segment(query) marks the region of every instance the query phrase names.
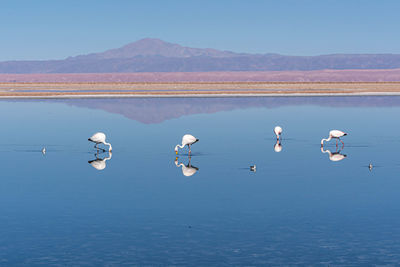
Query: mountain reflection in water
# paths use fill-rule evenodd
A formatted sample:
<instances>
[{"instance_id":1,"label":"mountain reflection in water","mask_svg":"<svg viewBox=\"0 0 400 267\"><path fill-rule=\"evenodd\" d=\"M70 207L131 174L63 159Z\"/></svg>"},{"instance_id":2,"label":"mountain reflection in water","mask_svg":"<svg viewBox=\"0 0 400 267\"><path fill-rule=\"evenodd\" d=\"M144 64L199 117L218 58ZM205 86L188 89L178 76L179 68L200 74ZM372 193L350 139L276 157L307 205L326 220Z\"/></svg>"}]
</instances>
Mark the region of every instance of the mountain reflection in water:
<instances>
[{"instance_id":1,"label":"mountain reflection in water","mask_svg":"<svg viewBox=\"0 0 400 267\"><path fill-rule=\"evenodd\" d=\"M400 106L400 96L347 96L345 97L237 97L215 98L187 97L189 98L122 98L100 99L50 99L41 101L63 103L74 106L95 109L99 109L116 114L120 114L130 119L138 121L147 124L153 124L188 115L201 114L210 114L225 111L229 111L237 109L262 108L275 108L287 106L312 105L330 107L381 107ZM15 101L39 101L37 100L12 100Z\"/></svg>"}]
</instances>

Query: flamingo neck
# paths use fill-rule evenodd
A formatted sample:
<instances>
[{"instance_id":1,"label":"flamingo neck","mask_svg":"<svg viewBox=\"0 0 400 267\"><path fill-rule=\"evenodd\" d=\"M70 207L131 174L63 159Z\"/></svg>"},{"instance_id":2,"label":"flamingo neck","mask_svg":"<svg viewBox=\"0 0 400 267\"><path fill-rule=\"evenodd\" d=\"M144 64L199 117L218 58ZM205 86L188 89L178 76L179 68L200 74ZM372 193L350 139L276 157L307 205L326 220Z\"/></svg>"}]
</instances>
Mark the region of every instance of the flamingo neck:
<instances>
[{"instance_id":1,"label":"flamingo neck","mask_svg":"<svg viewBox=\"0 0 400 267\"><path fill-rule=\"evenodd\" d=\"M110 160L112 157L112 153L110 152L108 157L104 158L104 161Z\"/></svg>"},{"instance_id":2,"label":"flamingo neck","mask_svg":"<svg viewBox=\"0 0 400 267\"><path fill-rule=\"evenodd\" d=\"M178 151L178 147L182 149L182 147L183 149L185 145L181 144L183 145L178 145L180 144L176 145L175 150L176 151Z\"/></svg>"},{"instance_id":3,"label":"flamingo neck","mask_svg":"<svg viewBox=\"0 0 400 267\"><path fill-rule=\"evenodd\" d=\"M109 151L112 151L112 145L110 143L104 142L104 145L108 145L109 147Z\"/></svg>"},{"instance_id":4,"label":"flamingo neck","mask_svg":"<svg viewBox=\"0 0 400 267\"><path fill-rule=\"evenodd\" d=\"M178 162L176 159L175 164L177 167L186 166L182 163L178 164Z\"/></svg>"},{"instance_id":5,"label":"flamingo neck","mask_svg":"<svg viewBox=\"0 0 400 267\"><path fill-rule=\"evenodd\" d=\"M329 138L325 139L322 139L321 141L321 145L323 145L324 141L328 141L327 142L331 140L332 138L330 135Z\"/></svg>"},{"instance_id":6,"label":"flamingo neck","mask_svg":"<svg viewBox=\"0 0 400 267\"><path fill-rule=\"evenodd\" d=\"M325 150L323 150L322 146L321 148L321 152L324 153L328 153L330 157L332 155L331 151L329 149Z\"/></svg>"}]
</instances>

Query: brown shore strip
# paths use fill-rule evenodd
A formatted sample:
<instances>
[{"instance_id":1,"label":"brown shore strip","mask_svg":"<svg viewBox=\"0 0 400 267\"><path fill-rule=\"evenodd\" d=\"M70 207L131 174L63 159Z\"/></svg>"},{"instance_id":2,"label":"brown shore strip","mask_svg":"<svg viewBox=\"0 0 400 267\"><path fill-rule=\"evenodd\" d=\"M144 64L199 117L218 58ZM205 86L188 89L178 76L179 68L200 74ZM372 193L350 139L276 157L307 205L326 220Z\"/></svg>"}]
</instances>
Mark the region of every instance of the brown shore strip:
<instances>
[{"instance_id":1,"label":"brown shore strip","mask_svg":"<svg viewBox=\"0 0 400 267\"><path fill-rule=\"evenodd\" d=\"M216 96L231 96L283 95L285 96L296 95L357 95L370 94L393 95L400 94L400 82L165 82L161 83L157 82L106 83L86 83L0 83L0 97L5 98L28 98L53 97L57 98L70 97L119 97L174 96Z\"/></svg>"}]
</instances>

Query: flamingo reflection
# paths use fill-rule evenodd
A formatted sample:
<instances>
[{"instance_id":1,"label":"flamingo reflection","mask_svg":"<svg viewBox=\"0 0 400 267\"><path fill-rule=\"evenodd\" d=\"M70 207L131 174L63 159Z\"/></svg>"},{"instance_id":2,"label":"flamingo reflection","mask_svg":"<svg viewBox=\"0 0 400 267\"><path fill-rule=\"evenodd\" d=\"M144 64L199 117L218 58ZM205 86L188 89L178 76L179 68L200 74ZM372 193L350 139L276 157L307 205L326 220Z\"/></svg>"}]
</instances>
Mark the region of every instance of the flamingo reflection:
<instances>
[{"instance_id":1,"label":"flamingo reflection","mask_svg":"<svg viewBox=\"0 0 400 267\"><path fill-rule=\"evenodd\" d=\"M329 159L332 161L337 162L335 161L340 161L347 157L347 155L339 153L341 152L341 148L340 150L335 149L337 150L334 152L332 152L328 149L324 150L322 146L321 148L321 152L324 153L328 153L329 155Z\"/></svg>"},{"instance_id":2,"label":"flamingo reflection","mask_svg":"<svg viewBox=\"0 0 400 267\"><path fill-rule=\"evenodd\" d=\"M178 167L182 167L182 172L184 176L189 177L195 174L195 173L200 169L196 167L191 165L191 156L188 156L189 160L187 165L184 165L184 163L178 163L178 157L176 157L175 161L175 165Z\"/></svg>"},{"instance_id":3,"label":"flamingo reflection","mask_svg":"<svg viewBox=\"0 0 400 267\"><path fill-rule=\"evenodd\" d=\"M278 138L277 141L274 145L274 151L276 152L280 152L282 151L282 147L281 142Z\"/></svg>"},{"instance_id":4,"label":"flamingo reflection","mask_svg":"<svg viewBox=\"0 0 400 267\"><path fill-rule=\"evenodd\" d=\"M102 158L98 157L98 154L95 154L96 158L95 160L88 161L89 164L93 167L98 170L102 170L106 168L106 161L111 159L112 158L112 154L113 153L109 152L109 156L104 158Z\"/></svg>"}]
</instances>

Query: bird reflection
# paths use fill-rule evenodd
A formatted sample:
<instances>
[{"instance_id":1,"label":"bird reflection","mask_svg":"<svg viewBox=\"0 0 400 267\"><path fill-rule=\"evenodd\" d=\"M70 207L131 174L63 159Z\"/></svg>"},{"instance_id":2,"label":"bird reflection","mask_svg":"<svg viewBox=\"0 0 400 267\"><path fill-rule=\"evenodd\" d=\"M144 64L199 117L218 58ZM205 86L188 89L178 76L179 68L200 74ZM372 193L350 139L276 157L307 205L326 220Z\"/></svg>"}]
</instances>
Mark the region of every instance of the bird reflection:
<instances>
[{"instance_id":1,"label":"bird reflection","mask_svg":"<svg viewBox=\"0 0 400 267\"><path fill-rule=\"evenodd\" d=\"M89 164L91 164L91 166L98 170L102 170L106 168L106 161L111 159L112 158L112 154L113 153L109 152L109 156L104 158L100 158L98 153L95 154L96 158L95 160L88 161Z\"/></svg>"},{"instance_id":2,"label":"bird reflection","mask_svg":"<svg viewBox=\"0 0 400 267\"><path fill-rule=\"evenodd\" d=\"M341 149L339 150L335 149L337 150L334 152L332 152L329 150L328 149L324 150L322 146L321 148L321 152L324 153L328 153L329 155L329 159L332 161L340 161L347 157L345 154L341 154Z\"/></svg>"},{"instance_id":3,"label":"bird reflection","mask_svg":"<svg viewBox=\"0 0 400 267\"><path fill-rule=\"evenodd\" d=\"M184 165L184 163L178 163L178 157L176 157L175 161L175 165L178 167L182 167L182 172L184 176L188 177L193 175L200 169L196 167L191 165L191 156L188 156L189 160L187 165Z\"/></svg>"},{"instance_id":4,"label":"bird reflection","mask_svg":"<svg viewBox=\"0 0 400 267\"><path fill-rule=\"evenodd\" d=\"M277 141L274 145L274 151L276 152L280 152L282 151L282 147L281 142L278 138Z\"/></svg>"}]
</instances>

